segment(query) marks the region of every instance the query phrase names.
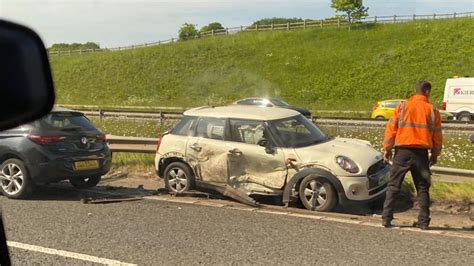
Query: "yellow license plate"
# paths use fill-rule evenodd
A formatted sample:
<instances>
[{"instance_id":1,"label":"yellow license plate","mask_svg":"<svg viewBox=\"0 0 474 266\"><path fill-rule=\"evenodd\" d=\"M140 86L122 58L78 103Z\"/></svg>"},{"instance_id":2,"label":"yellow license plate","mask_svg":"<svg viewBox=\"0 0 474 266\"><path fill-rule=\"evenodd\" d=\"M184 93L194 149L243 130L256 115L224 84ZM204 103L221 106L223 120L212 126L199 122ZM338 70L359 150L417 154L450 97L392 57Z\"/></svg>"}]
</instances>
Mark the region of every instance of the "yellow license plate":
<instances>
[{"instance_id":1,"label":"yellow license plate","mask_svg":"<svg viewBox=\"0 0 474 266\"><path fill-rule=\"evenodd\" d=\"M89 160L85 161L78 161L74 163L74 166L75 170L88 170L95 169L99 168L99 162L96 160Z\"/></svg>"}]
</instances>

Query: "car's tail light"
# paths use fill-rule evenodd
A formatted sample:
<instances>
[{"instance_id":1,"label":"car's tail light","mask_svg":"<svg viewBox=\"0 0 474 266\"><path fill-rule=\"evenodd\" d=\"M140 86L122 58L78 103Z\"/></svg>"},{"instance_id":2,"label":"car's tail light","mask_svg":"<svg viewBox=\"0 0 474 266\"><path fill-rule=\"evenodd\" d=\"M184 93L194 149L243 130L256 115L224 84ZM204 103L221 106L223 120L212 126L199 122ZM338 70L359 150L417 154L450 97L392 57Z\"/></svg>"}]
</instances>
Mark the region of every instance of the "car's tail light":
<instances>
[{"instance_id":1,"label":"car's tail light","mask_svg":"<svg viewBox=\"0 0 474 266\"><path fill-rule=\"evenodd\" d=\"M28 138L32 141L36 143L41 145L45 145L54 142L58 142L66 138L61 136L41 135L29 135Z\"/></svg>"},{"instance_id":2,"label":"car's tail light","mask_svg":"<svg viewBox=\"0 0 474 266\"><path fill-rule=\"evenodd\" d=\"M157 138L157 146L156 150L158 151L160 146L162 142L163 137L168 134L169 134L169 131L165 131L167 132L164 132L161 136Z\"/></svg>"},{"instance_id":3,"label":"car's tail light","mask_svg":"<svg viewBox=\"0 0 474 266\"><path fill-rule=\"evenodd\" d=\"M373 107L373 110L376 110L379 106L378 102L377 105L376 103Z\"/></svg>"},{"instance_id":4,"label":"car's tail light","mask_svg":"<svg viewBox=\"0 0 474 266\"><path fill-rule=\"evenodd\" d=\"M442 104L442 109L445 110L446 110L447 104L447 102L443 101Z\"/></svg>"},{"instance_id":5,"label":"car's tail light","mask_svg":"<svg viewBox=\"0 0 474 266\"><path fill-rule=\"evenodd\" d=\"M161 144L162 138L163 137L159 137L157 140L157 146L156 150L158 151Z\"/></svg>"},{"instance_id":6,"label":"car's tail light","mask_svg":"<svg viewBox=\"0 0 474 266\"><path fill-rule=\"evenodd\" d=\"M106 142L107 139L105 134L101 133L103 134L98 135L97 138L97 139L101 141Z\"/></svg>"}]
</instances>

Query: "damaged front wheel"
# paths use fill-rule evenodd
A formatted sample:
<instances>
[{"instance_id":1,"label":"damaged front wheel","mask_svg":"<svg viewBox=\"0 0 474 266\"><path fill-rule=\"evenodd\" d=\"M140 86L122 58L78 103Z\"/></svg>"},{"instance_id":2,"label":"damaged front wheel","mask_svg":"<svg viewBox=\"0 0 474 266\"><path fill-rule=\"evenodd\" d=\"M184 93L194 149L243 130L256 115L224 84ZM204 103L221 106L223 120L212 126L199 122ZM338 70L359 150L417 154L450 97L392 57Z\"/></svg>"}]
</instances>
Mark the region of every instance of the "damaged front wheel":
<instances>
[{"instance_id":1,"label":"damaged front wheel","mask_svg":"<svg viewBox=\"0 0 474 266\"><path fill-rule=\"evenodd\" d=\"M194 180L194 176L189 168L186 164L179 162L174 162L167 166L165 170L165 174L164 179L166 188L172 192L183 192L188 191L194 189L195 184Z\"/></svg>"},{"instance_id":2,"label":"damaged front wheel","mask_svg":"<svg viewBox=\"0 0 474 266\"><path fill-rule=\"evenodd\" d=\"M337 202L336 194L331 184L325 179L321 177L313 175L307 175L302 181L299 188L299 197L301 201L306 208L310 210L323 211L331 211L335 206Z\"/></svg>"}]
</instances>

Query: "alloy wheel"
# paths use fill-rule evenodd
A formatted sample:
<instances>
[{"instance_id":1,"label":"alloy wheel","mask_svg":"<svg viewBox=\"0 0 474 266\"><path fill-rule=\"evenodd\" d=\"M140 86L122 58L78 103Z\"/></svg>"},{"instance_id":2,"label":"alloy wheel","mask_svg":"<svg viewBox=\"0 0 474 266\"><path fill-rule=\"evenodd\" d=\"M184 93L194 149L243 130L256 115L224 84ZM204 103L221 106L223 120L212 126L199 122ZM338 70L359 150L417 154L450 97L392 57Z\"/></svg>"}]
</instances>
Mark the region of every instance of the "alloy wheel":
<instances>
[{"instance_id":1,"label":"alloy wheel","mask_svg":"<svg viewBox=\"0 0 474 266\"><path fill-rule=\"evenodd\" d=\"M0 180L1 186L5 193L9 194L10 195L14 195L18 193L22 188L24 183L24 174L18 165L17 165L13 163L10 163L5 165L1 171L0 176Z\"/></svg>"},{"instance_id":2,"label":"alloy wheel","mask_svg":"<svg viewBox=\"0 0 474 266\"><path fill-rule=\"evenodd\" d=\"M169 179L168 183L170 188L174 191L179 192L185 191L186 188L188 183L186 173L181 169L177 167L170 169L169 174Z\"/></svg>"},{"instance_id":3,"label":"alloy wheel","mask_svg":"<svg viewBox=\"0 0 474 266\"><path fill-rule=\"evenodd\" d=\"M304 192L304 198L307 202L311 206L314 208L318 206L321 206L325 204L327 200L327 193L325 188L322 183L319 182L315 180L312 180L306 184Z\"/></svg>"}]
</instances>

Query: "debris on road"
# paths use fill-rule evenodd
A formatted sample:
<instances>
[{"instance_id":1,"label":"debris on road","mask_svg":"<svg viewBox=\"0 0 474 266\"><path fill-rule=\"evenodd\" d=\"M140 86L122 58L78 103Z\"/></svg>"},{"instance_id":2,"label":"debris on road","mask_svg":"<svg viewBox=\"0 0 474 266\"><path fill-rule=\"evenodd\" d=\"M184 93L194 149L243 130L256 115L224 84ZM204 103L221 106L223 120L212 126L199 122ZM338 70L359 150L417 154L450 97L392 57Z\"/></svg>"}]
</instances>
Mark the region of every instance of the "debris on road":
<instances>
[{"instance_id":1,"label":"debris on road","mask_svg":"<svg viewBox=\"0 0 474 266\"><path fill-rule=\"evenodd\" d=\"M127 178L128 176L128 172L116 171L111 171L106 175L101 178L101 183L106 183L117 180Z\"/></svg>"},{"instance_id":2,"label":"debris on road","mask_svg":"<svg viewBox=\"0 0 474 266\"><path fill-rule=\"evenodd\" d=\"M143 197L131 197L123 198L125 197L120 197L118 198L103 198L99 199L89 198L85 198L81 199L81 202L84 204L102 204L115 203L128 201L132 201L143 200Z\"/></svg>"},{"instance_id":3,"label":"debris on road","mask_svg":"<svg viewBox=\"0 0 474 266\"><path fill-rule=\"evenodd\" d=\"M202 197L208 199L212 199L211 194L203 192L197 191L185 191L183 192L168 192L171 196L180 197L185 197L189 196L194 197Z\"/></svg>"}]
</instances>

